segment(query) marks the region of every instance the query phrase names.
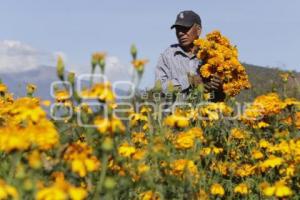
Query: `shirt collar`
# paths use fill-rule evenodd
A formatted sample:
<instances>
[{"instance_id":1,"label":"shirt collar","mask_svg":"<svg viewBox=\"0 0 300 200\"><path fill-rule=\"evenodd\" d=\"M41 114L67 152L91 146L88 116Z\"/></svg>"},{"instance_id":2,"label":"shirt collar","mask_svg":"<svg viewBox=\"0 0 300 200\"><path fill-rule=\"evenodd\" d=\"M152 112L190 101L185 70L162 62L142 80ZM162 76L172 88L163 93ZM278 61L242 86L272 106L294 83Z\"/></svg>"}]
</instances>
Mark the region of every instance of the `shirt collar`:
<instances>
[{"instance_id":1,"label":"shirt collar","mask_svg":"<svg viewBox=\"0 0 300 200\"><path fill-rule=\"evenodd\" d=\"M197 55L191 54L189 54L184 51L180 46L178 43L175 47L174 55L179 54L181 54L191 59L195 58L196 56Z\"/></svg>"}]
</instances>

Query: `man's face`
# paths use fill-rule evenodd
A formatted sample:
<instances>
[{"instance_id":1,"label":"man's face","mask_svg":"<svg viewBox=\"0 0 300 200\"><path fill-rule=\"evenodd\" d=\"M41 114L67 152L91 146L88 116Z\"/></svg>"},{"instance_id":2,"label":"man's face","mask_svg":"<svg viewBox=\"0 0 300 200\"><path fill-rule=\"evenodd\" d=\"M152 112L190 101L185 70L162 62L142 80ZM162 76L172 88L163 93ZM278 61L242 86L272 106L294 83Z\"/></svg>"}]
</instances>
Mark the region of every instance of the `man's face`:
<instances>
[{"instance_id":1,"label":"man's face","mask_svg":"<svg viewBox=\"0 0 300 200\"><path fill-rule=\"evenodd\" d=\"M176 26L176 35L178 40L178 44L179 42L180 46L185 47L191 46L193 43L193 41L199 38L201 32L201 28L199 26L195 25L191 26L193 27Z\"/></svg>"}]
</instances>

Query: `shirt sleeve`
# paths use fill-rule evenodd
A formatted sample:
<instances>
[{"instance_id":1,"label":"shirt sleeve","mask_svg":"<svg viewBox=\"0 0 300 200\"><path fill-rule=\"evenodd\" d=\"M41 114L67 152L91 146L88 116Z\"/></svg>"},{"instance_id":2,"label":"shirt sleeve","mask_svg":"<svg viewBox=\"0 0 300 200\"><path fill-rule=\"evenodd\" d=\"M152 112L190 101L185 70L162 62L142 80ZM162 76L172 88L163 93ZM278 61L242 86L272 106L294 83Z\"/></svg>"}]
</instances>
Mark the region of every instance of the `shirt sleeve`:
<instances>
[{"instance_id":1,"label":"shirt sleeve","mask_svg":"<svg viewBox=\"0 0 300 200\"><path fill-rule=\"evenodd\" d=\"M163 91L166 91L169 79L170 81L171 79L171 75L170 68L167 64L166 60L163 54L162 53L159 57L155 72L155 80L158 81L158 80L160 81L162 85Z\"/></svg>"},{"instance_id":2,"label":"shirt sleeve","mask_svg":"<svg viewBox=\"0 0 300 200\"><path fill-rule=\"evenodd\" d=\"M184 72L177 71L174 69L176 64L178 65L179 64L172 60L173 59L168 60L167 54L163 53L159 57L155 72L155 79L156 81L160 81L162 85L163 92L167 92L168 83L171 81L173 85L181 90L185 90L185 89L189 88L190 85L187 78L187 74L182 73Z\"/></svg>"}]
</instances>

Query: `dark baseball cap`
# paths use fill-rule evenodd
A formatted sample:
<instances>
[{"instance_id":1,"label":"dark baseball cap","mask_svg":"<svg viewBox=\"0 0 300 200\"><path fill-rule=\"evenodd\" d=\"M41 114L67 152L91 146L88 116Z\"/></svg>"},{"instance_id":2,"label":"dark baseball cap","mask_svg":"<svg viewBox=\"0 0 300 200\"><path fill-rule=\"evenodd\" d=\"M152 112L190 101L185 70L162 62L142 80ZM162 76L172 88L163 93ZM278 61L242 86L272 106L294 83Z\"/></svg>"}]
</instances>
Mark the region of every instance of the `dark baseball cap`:
<instances>
[{"instance_id":1,"label":"dark baseball cap","mask_svg":"<svg viewBox=\"0 0 300 200\"><path fill-rule=\"evenodd\" d=\"M171 26L171 30L172 29L177 26L191 27L192 26L195 24L197 24L201 26L201 20L200 16L193 11L189 10L185 10L187 11L181 11L177 16L175 24Z\"/></svg>"}]
</instances>

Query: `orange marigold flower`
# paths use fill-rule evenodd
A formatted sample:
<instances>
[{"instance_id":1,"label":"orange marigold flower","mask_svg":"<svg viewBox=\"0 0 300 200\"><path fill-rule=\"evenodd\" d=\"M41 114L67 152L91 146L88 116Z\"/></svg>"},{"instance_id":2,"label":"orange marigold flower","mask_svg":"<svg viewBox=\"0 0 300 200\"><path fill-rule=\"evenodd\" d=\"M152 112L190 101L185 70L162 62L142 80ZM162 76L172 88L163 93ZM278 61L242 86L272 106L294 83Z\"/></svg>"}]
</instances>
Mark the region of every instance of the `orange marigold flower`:
<instances>
[{"instance_id":1,"label":"orange marigold flower","mask_svg":"<svg viewBox=\"0 0 300 200\"><path fill-rule=\"evenodd\" d=\"M223 89L226 94L230 96L234 96L238 94L242 89L246 89L250 88L250 84L245 69L238 60L238 55L236 47L232 46L229 40L225 37L218 31L214 31L208 34L207 34L205 39L198 39L193 42L195 46L199 47L199 50L196 56L204 62L200 69L200 74L205 78L211 78L215 73L219 76L223 82Z\"/></svg>"},{"instance_id":2,"label":"orange marigold flower","mask_svg":"<svg viewBox=\"0 0 300 200\"><path fill-rule=\"evenodd\" d=\"M132 64L136 70L141 72L142 71L144 70L145 63L146 65L149 61L146 59L135 59L137 60L133 60L132 63Z\"/></svg>"}]
</instances>

